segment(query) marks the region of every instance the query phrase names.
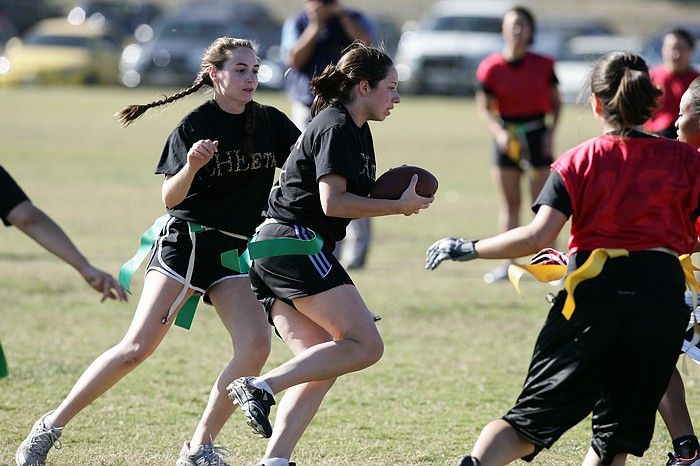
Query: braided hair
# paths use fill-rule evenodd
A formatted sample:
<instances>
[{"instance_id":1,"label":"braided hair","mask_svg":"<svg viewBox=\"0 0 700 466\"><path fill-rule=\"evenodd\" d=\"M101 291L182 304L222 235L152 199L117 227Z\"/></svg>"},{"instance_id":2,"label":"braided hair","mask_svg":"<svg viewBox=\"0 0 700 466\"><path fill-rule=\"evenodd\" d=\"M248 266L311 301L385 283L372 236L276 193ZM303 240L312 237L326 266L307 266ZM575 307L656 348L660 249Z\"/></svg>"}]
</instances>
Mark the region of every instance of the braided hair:
<instances>
[{"instance_id":1,"label":"braided hair","mask_svg":"<svg viewBox=\"0 0 700 466\"><path fill-rule=\"evenodd\" d=\"M203 55L200 70L191 86L171 96L166 96L162 99L145 104L138 104L130 105L115 114L119 122L125 127L129 125L147 111L152 108L168 104L193 93L205 86L214 87L209 73L212 68L220 70L228 59L233 51L239 48L247 48L251 50L257 55L257 44L252 40L226 37L219 37L205 51ZM255 113L257 106L256 102L252 101L245 105L244 149L248 153L252 152L252 134L254 129Z\"/></svg>"}]
</instances>

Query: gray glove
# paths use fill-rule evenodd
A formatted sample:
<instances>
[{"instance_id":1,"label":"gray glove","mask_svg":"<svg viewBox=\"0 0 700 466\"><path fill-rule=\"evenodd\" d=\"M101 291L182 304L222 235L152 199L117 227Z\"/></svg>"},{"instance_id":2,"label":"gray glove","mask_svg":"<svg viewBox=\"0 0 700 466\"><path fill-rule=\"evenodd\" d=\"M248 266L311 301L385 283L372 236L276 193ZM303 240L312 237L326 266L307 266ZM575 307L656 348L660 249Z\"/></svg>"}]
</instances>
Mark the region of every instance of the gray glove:
<instances>
[{"instance_id":1,"label":"gray glove","mask_svg":"<svg viewBox=\"0 0 700 466\"><path fill-rule=\"evenodd\" d=\"M447 259L458 261L466 261L479 258L474 246L478 240L466 240L456 237L449 237L438 240L427 249L426 254L425 268L429 270L433 270L443 261Z\"/></svg>"}]
</instances>

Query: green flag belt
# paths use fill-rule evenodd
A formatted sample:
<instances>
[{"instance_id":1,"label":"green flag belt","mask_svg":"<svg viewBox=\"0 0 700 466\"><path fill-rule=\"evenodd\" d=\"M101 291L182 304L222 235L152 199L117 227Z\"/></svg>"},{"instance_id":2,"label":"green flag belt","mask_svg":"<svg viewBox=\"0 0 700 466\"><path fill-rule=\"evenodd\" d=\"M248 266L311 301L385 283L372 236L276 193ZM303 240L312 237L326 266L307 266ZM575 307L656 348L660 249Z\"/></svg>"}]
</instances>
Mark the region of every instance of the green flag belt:
<instances>
[{"instance_id":1,"label":"green flag belt","mask_svg":"<svg viewBox=\"0 0 700 466\"><path fill-rule=\"evenodd\" d=\"M1 343L0 345L0 379L8 375L8 368L6 360L4 354L3 349Z\"/></svg>"},{"instance_id":2,"label":"green flag belt","mask_svg":"<svg viewBox=\"0 0 700 466\"><path fill-rule=\"evenodd\" d=\"M239 255L237 250L228 251L221 254L221 261L222 265L240 273L247 273L253 260L265 257L285 255L313 255L321 250L323 243L322 238L314 233L312 238L308 240L293 238L277 238L265 240L256 240L255 236L249 241L246 249ZM167 314L160 321L166 325L173 313L178 312L174 325L190 330L200 298L199 294L192 295L186 301L184 298L191 287L191 277L193 272L196 243L196 233L210 228L192 222L188 222L189 235L192 242L192 247L182 290L169 309ZM154 245L158 235L170 218L168 213L155 220L154 224L142 234L139 247L135 255L122 265L119 272L119 283L131 294L131 281L134 273L139 268ZM246 238L239 235L230 235L239 238Z\"/></svg>"},{"instance_id":3,"label":"green flag belt","mask_svg":"<svg viewBox=\"0 0 700 466\"><path fill-rule=\"evenodd\" d=\"M323 239L312 231L313 237L307 240L287 237L262 240L258 240L256 235L248 243L247 248L240 256L236 250L232 250L221 254L221 261L222 265L238 272L244 273L248 271L253 260L268 257L290 255L312 255L318 253L321 249L323 245Z\"/></svg>"}]
</instances>

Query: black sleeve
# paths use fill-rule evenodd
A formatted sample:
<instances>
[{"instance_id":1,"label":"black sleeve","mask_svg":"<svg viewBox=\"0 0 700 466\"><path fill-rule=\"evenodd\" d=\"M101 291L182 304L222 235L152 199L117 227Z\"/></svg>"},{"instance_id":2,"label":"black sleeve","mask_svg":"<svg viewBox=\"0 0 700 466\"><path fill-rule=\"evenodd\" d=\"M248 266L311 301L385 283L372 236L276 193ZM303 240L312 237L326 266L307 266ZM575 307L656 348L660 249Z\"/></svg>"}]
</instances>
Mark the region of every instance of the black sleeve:
<instances>
[{"instance_id":1,"label":"black sleeve","mask_svg":"<svg viewBox=\"0 0 700 466\"><path fill-rule=\"evenodd\" d=\"M194 130L186 124L181 123L172 131L164 147L155 172L157 174L173 175L179 172L183 168L187 161L187 153L196 140L193 140Z\"/></svg>"},{"instance_id":2,"label":"black sleeve","mask_svg":"<svg viewBox=\"0 0 700 466\"><path fill-rule=\"evenodd\" d=\"M12 210L19 204L29 199L22 189L5 169L0 165L0 217L6 226L10 226L11 224L7 219L7 217Z\"/></svg>"},{"instance_id":3,"label":"black sleeve","mask_svg":"<svg viewBox=\"0 0 700 466\"><path fill-rule=\"evenodd\" d=\"M532 210L536 213L542 205L547 205L561 212L568 217L572 215L572 210L570 197L561 177L556 171L552 171L549 176L535 202L533 203Z\"/></svg>"},{"instance_id":4,"label":"black sleeve","mask_svg":"<svg viewBox=\"0 0 700 466\"><path fill-rule=\"evenodd\" d=\"M551 79L550 79L552 87L553 86L558 86L559 82L558 78L554 69L552 71Z\"/></svg>"},{"instance_id":5,"label":"black sleeve","mask_svg":"<svg viewBox=\"0 0 700 466\"><path fill-rule=\"evenodd\" d=\"M315 143L315 159L317 182L323 175L334 174L344 177L350 183L357 183L360 171L360 163L356 156L360 151L357 147L357 143L355 138L349 130L343 126L335 126L322 133Z\"/></svg>"},{"instance_id":6,"label":"black sleeve","mask_svg":"<svg viewBox=\"0 0 700 466\"><path fill-rule=\"evenodd\" d=\"M491 97L494 97L494 94L492 90L487 86L483 83L479 83L479 90L483 91L485 94Z\"/></svg>"},{"instance_id":7,"label":"black sleeve","mask_svg":"<svg viewBox=\"0 0 700 466\"><path fill-rule=\"evenodd\" d=\"M276 130L274 135L275 139L275 153L276 165L279 169L283 166L291 151L292 146L296 143L301 133L301 132L293 122L282 112L276 109L271 108L273 111Z\"/></svg>"}]
</instances>

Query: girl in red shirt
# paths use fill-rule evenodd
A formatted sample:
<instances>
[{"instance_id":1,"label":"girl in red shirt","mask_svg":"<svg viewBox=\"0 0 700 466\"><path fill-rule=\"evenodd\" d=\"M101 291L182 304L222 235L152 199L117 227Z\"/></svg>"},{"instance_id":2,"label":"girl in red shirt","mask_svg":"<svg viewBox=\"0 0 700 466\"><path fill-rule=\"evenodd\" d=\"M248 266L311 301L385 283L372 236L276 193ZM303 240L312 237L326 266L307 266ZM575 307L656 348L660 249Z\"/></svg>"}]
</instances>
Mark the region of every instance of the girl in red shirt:
<instances>
[{"instance_id":1,"label":"girl in red shirt","mask_svg":"<svg viewBox=\"0 0 700 466\"><path fill-rule=\"evenodd\" d=\"M504 14L502 25L502 34L505 45L502 51L488 56L479 64L476 75L481 87L475 94L477 112L494 138L495 148L492 176L499 191L499 231L507 231L520 225L521 192L520 187L522 175L528 173L531 199L536 199L547 177L552 158L552 136L558 122L561 104L557 87L558 81L554 72L554 62L552 58L533 53L528 50L533 41L535 30L535 21L531 12L524 7L514 7ZM484 276L485 282L490 283L506 277L507 264L496 268Z\"/></svg>"},{"instance_id":2,"label":"girl in red shirt","mask_svg":"<svg viewBox=\"0 0 700 466\"><path fill-rule=\"evenodd\" d=\"M624 465L628 453L640 457L648 449L653 433L656 410L672 375L690 313L684 301L685 277L677 255L691 252L696 244L694 223L700 204L700 155L689 145L643 133L638 129L650 117L660 92L650 80L646 63L638 55L614 51L598 61L591 75L591 108L604 133L566 152L552 166L552 171L534 205L536 216L529 224L477 242L454 237L437 240L427 251L426 268L433 269L444 260L499 259L520 257L535 253L553 241L571 216L570 259L565 289L560 291L539 334L523 389L514 406L502 418L491 422L483 429L472 450L459 464L489 466L506 464L518 458L530 461L544 448L548 448L569 429L592 413L592 443L582 465ZM654 345L640 345L639 341L653 341Z\"/></svg>"},{"instance_id":3,"label":"girl in red shirt","mask_svg":"<svg viewBox=\"0 0 700 466\"><path fill-rule=\"evenodd\" d=\"M677 133L675 124L682 95L689 85L700 74L690 65L694 49L694 38L687 30L678 28L670 31L664 36L661 51L663 63L650 71L650 76L654 84L664 91L658 101L658 108L652 117L645 125L646 130L665 137L676 139Z\"/></svg>"}]
</instances>

